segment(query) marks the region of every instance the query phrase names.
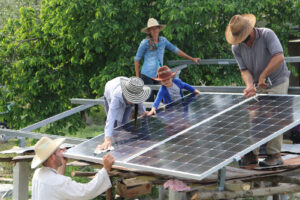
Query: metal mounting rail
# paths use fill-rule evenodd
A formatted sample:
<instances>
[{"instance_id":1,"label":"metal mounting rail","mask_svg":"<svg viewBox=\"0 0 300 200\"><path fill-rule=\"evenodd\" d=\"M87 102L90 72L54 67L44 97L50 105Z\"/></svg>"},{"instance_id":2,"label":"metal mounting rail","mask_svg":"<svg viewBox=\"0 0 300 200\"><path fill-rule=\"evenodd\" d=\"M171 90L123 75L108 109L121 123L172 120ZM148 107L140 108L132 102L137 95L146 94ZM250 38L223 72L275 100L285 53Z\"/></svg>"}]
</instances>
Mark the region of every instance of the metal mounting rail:
<instances>
[{"instance_id":1,"label":"metal mounting rail","mask_svg":"<svg viewBox=\"0 0 300 200\"><path fill-rule=\"evenodd\" d=\"M64 142L72 144L78 144L82 142L86 141L86 139L78 138L74 138L62 136L46 134L33 132L17 130L7 129L0 129L0 135L2 139L6 140L6 138L7 136L7 139L14 138L22 137L26 138L30 138L39 139L42 137L46 136L52 139L63 138L64 138L67 140Z\"/></svg>"},{"instance_id":2,"label":"metal mounting rail","mask_svg":"<svg viewBox=\"0 0 300 200\"><path fill-rule=\"evenodd\" d=\"M237 64L237 63L235 59L201 59L200 61L200 65L210 65L214 64L219 65L224 65ZM170 65L181 65L196 64L190 60L170 60L166 62ZM292 57L285 57L285 61L288 63L300 63L300 56L296 56Z\"/></svg>"}]
</instances>

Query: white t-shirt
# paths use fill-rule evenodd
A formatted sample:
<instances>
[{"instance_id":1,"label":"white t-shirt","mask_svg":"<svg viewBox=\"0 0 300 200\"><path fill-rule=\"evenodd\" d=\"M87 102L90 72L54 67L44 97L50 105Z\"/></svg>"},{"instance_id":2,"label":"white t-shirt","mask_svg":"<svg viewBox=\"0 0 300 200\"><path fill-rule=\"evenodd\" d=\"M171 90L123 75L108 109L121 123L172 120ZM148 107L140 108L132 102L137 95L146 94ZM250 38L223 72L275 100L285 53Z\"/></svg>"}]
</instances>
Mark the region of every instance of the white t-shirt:
<instances>
[{"instance_id":1,"label":"white t-shirt","mask_svg":"<svg viewBox=\"0 0 300 200\"><path fill-rule=\"evenodd\" d=\"M69 177L61 175L55 170L51 168L47 167L43 167L35 170L33 177L32 184L32 200L85 200L92 199L104 192L111 187L111 183L107 172L104 168L99 171L96 175L90 182L85 184L74 181Z\"/></svg>"}]
</instances>

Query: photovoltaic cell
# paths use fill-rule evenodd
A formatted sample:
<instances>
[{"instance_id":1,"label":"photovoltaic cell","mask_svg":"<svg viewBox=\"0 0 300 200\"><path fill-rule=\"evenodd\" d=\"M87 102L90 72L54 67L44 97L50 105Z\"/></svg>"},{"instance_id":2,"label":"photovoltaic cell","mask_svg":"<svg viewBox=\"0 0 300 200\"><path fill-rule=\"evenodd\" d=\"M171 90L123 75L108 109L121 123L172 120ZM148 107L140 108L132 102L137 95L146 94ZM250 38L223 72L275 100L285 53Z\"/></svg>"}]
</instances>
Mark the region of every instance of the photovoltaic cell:
<instances>
[{"instance_id":1,"label":"photovoltaic cell","mask_svg":"<svg viewBox=\"0 0 300 200\"><path fill-rule=\"evenodd\" d=\"M156 117L140 118L136 129L132 122L116 129L114 133L114 138L116 142L115 149L112 153L116 160L116 164L126 167L131 167L143 170L169 175L200 180L211 174L254 149L283 133L290 128L300 123L300 97L296 96L270 95L262 95L258 96L259 101L252 99L245 100L242 96L238 95L212 94L203 94L195 96L188 96L183 101L177 101L169 105L165 110L158 113ZM103 156L95 156L91 153L97 145L101 142L103 136L100 136L69 150L66 154L67 157L80 158L96 162Z\"/></svg>"},{"instance_id":2,"label":"photovoltaic cell","mask_svg":"<svg viewBox=\"0 0 300 200\"><path fill-rule=\"evenodd\" d=\"M147 117L139 118L136 126L133 121L115 129L113 135L114 146L115 150L111 152L116 161L124 161L137 153L158 143L210 117L217 113L234 105L244 100L244 96L238 95L210 94L203 94L199 95L190 95L181 100L176 101L166 106L166 108L158 110L156 117ZM84 143L75 148L70 149L65 155L78 155L96 159L100 156L94 156L93 152L97 145L102 143L104 140L104 136L102 135L92 139L92 140L87 141L88 146Z\"/></svg>"}]
</instances>

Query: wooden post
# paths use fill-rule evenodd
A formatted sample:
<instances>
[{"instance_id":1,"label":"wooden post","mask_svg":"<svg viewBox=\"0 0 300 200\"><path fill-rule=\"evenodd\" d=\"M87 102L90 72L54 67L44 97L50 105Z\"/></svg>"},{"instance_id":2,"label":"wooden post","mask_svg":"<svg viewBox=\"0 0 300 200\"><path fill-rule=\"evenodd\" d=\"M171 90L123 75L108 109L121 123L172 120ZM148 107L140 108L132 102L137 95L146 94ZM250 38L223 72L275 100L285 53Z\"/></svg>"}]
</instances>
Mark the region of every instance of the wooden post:
<instances>
[{"instance_id":1,"label":"wooden post","mask_svg":"<svg viewBox=\"0 0 300 200\"><path fill-rule=\"evenodd\" d=\"M28 188L30 171L30 167L28 161L19 161L21 162L16 162L13 168L13 199L16 200L28 200Z\"/></svg>"},{"instance_id":2,"label":"wooden post","mask_svg":"<svg viewBox=\"0 0 300 200\"><path fill-rule=\"evenodd\" d=\"M298 185L286 185L282 186L272 187L266 188L262 188L245 191L238 191L232 192L226 191L218 192L220 191L210 192L199 192L195 193L191 199L192 200L216 199L230 199L243 198L252 197L267 196L276 194L300 192L300 186Z\"/></svg>"},{"instance_id":3,"label":"wooden post","mask_svg":"<svg viewBox=\"0 0 300 200\"><path fill-rule=\"evenodd\" d=\"M161 185L159 185L159 198L157 199L161 200L165 200L168 193L168 190L164 189L165 188Z\"/></svg>"},{"instance_id":4,"label":"wooden post","mask_svg":"<svg viewBox=\"0 0 300 200\"><path fill-rule=\"evenodd\" d=\"M169 200L187 200L186 196L186 192L180 192L170 189L169 190Z\"/></svg>"},{"instance_id":5,"label":"wooden post","mask_svg":"<svg viewBox=\"0 0 300 200\"><path fill-rule=\"evenodd\" d=\"M280 200L279 194L273 194L273 200ZM279 186L278 182L272 182L272 187L274 187Z\"/></svg>"},{"instance_id":6,"label":"wooden post","mask_svg":"<svg viewBox=\"0 0 300 200\"><path fill-rule=\"evenodd\" d=\"M113 196L113 188L112 190L113 186L112 184L112 187L106 191L106 200L113 200L114 199ZM113 185L112 178L113 177L110 177L110 180Z\"/></svg>"}]
</instances>

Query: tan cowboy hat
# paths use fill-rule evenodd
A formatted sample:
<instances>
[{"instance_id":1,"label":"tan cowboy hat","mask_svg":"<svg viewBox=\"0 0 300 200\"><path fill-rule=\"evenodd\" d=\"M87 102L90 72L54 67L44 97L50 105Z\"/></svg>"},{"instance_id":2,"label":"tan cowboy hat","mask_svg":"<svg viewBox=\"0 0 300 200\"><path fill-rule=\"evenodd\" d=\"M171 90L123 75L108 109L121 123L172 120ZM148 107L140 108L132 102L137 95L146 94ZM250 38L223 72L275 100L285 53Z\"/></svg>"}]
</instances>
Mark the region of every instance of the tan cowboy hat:
<instances>
[{"instance_id":1,"label":"tan cowboy hat","mask_svg":"<svg viewBox=\"0 0 300 200\"><path fill-rule=\"evenodd\" d=\"M126 78L120 78L120 83L123 95L124 95L125 99L131 103L136 104L138 104L146 101L149 97L151 93L151 88L147 86L144 86L144 82L141 78L137 77L132 77L128 79Z\"/></svg>"},{"instance_id":2,"label":"tan cowboy hat","mask_svg":"<svg viewBox=\"0 0 300 200\"><path fill-rule=\"evenodd\" d=\"M152 27L159 26L161 31L163 29L167 26L165 25L160 25L156 19L152 18L148 19L147 25L148 26L140 30L142 31L140 32L149 33L149 30L148 29Z\"/></svg>"},{"instance_id":3,"label":"tan cowboy hat","mask_svg":"<svg viewBox=\"0 0 300 200\"><path fill-rule=\"evenodd\" d=\"M34 147L35 155L32 161L31 166L32 169L36 168L38 166L47 160L57 149L65 140L65 138L61 138L53 140L47 137L42 137L35 145Z\"/></svg>"},{"instance_id":4,"label":"tan cowboy hat","mask_svg":"<svg viewBox=\"0 0 300 200\"><path fill-rule=\"evenodd\" d=\"M159 68L157 73L158 75L158 77L157 78L153 78L154 80L159 81L166 80L170 78L175 76L177 72L178 71L176 71L172 73L170 68L168 66L164 65L163 67Z\"/></svg>"},{"instance_id":5,"label":"tan cowboy hat","mask_svg":"<svg viewBox=\"0 0 300 200\"><path fill-rule=\"evenodd\" d=\"M233 45L238 44L245 40L254 28L256 21L256 17L252 14L245 14L241 15L234 15L231 19L227 27L226 28L225 35L227 42Z\"/></svg>"}]
</instances>

